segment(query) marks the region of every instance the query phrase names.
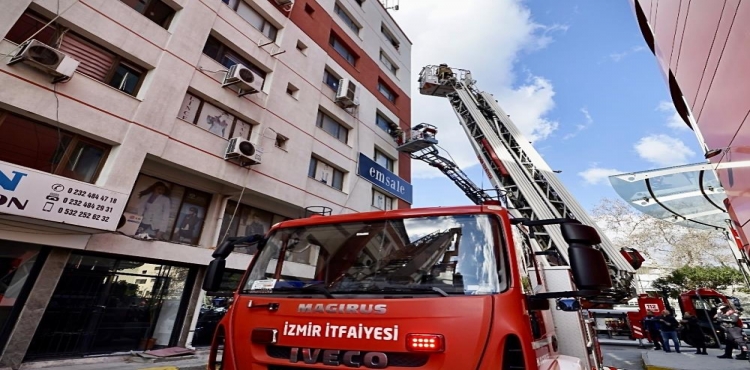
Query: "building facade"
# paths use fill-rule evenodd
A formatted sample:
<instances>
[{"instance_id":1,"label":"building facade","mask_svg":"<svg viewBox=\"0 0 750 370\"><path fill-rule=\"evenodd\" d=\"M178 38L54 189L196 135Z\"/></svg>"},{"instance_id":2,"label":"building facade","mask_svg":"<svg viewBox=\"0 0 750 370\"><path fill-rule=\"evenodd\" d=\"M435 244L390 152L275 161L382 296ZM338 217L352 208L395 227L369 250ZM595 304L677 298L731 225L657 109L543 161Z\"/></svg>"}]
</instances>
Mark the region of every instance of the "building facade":
<instances>
[{"instance_id":1,"label":"building facade","mask_svg":"<svg viewBox=\"0 0 750 370\"><path fill-rule=\"evenodd\" d=\"M750 125L746 126L750 109L750 84L742 81L747 81L745 66L750 60L750 51L746 46L750 38L750 3L738 0L717 1L659 0L631 0L637 22L646 43L655 56L670 91L675 108L687 125L693 129L726 194L726 199L722 203L708 198L711 211L721 213L726 209L728 215L723 218L738 233L745 256L745 264L750 253L750 191L750 153L747 149L750 144Z\"/></svg>"},{"instance_id":2,"label":"building facade","mask_svg":"<svg viewBox=\"0 0 750 370\"><path fill-rule=\"evenodd\" d=\"M410 207L411 198L409 156L397 152L395 137L410 126L410 42L378 0L361 0L0 0L0 120L0 266L4 275L0 283L0 364L16 368L25 361L115 353L154 347L208 345L213 328L225 310L228 293L235 288L254 251L248 247L230 257L223 291L204 293L199 286L213 249L224 237L264 233L276 222L305 216L307 207L325 207L334 214ZM255 154L226 159L229 146L246 141ZM290 257L301 272L313 260L309 254ZM407 186L393 189L381 181L390 177ZM73 61L78 62L72 75L60 72Z\"/></svg>"}]
</instances>

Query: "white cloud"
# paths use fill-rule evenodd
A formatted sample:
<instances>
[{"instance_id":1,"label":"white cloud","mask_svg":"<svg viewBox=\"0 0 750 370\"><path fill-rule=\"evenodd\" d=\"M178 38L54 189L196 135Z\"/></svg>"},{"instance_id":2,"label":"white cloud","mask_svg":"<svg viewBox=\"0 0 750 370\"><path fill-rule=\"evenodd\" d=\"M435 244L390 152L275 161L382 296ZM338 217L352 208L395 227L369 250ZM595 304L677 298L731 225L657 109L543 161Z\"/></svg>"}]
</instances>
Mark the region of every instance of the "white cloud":
<instances>
[{"instance_id":1,"label":"white cloud","mask_svg":"<svg viewBox=\"0 0 750 370\"><path fill-rule=\"evenodd\" d=\"M635 53L647 50L648 49L644 46L635 46L625 51L618 53L611 53L609 56L610 59L615 62L619 62L620 61L629 55Z\"/></svg>"},{"instance_id":2,"label":"white cloud","mask_svg":"<svg viewBox=\"0 0 750 370\"><path fill-rule=\"evenodd\" d=\"M592 117L591 117L590 113L586 107L580 108L580 110L584 117L584 123L580 123L576 125L576 129L574 132L566 134L563 138L563 140L567 140L576 136L582 131L586 129L591 126L594 122Z\"/></svg>"},{"instance_id":3,"label":"white cloud","mask_svg":"<svg viewBox=\"0 0 750 370\"><path fill-rule=\"evenodd\" d=\"M547 118L546 114L554 108L554 89L550 81L542 77L532 75L517 84L514 64L522 53L535 51L545 47L552 41L552 34L568 29L563 25L542 25L532 21L530 12L521 0L476 0L459 2L444 0L410 0L402 3L399 11L393 12L393 16L413 43L411 72L402 76L411 80L412 125L424 122L436 125L439 129L438 138L440 145L448 151L460 167L465 169L477 163L476 156L447 99L420 95L417 83L418 74L424 66L447 63L452 67L470 69L479 89L492 93L530 141L543 140L557 128L558 123ZM423 178L443 176L439 171L420 162L413 162L412 177ZM457 20L471 19L467 22L460 22L460 27L456 28Z\"/></svg>"},{"instance_id":4,"label":"white cloud","mask_svg":"<svg viewBox=\"0 0 750 370\"><path fill-rule=\"evenodd\" d=\"M673 104L669 101L661 101L657 107L657 110L670 114L667 119L666 125L671 128L679 130L690 130L690 129L682 118L675 109Z\"/></svg>"},{"instance_id":5,"label":"white cloud","mask_svg":"<svg viewBox=\"0 0 750 370\"><path fill-rule=\"evenodd\" d=\"M608 180L608 177L614 175L621 174L624 172L615 169L601 168L597 167L593 167L578 173L578 175L582 177L586 183L593 185L602 184L606 184Z\"/></svg>"},{"instance_id":6,"label":"white cloud","mask_svg":"<svg viewBox=\"0 0 750 370\"><path fill-rule=\"evenodd\" d=\"M695 152L685 145L681 140L660 134L643 137L633 146L640 157L645 160L662 167L686 164L690 158L695 155Z\"/></svg>"}]
</instances>

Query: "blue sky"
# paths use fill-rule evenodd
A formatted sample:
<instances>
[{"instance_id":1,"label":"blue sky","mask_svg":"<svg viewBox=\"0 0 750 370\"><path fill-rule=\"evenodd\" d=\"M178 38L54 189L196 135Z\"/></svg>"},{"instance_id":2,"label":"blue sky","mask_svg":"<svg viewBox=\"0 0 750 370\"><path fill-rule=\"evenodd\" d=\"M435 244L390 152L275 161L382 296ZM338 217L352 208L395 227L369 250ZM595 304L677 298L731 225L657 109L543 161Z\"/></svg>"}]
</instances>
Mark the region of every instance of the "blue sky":
<instances>
[{"instance_id":1,"label":"blue sky","mask_svg":"<svg viewBox=\"0 0 750 370\"><path fill-rule=\"evenodd\" d=\"M702 161L701 150L695 135L675 115L664 79L659 71L655 57L647 48L638 28L629 1L470 0L404 0L393 15L413 42L411 75L412 79L413 123L428 122L438 126L440 143L472 179L486 188L490 187L447 101L443 98L418 96L416 77L423 65L447 62L452 66L471 70L479 88L494 94L503 108L528 136L553 169L563 171L558 176L584 207L590 211L602 197L617 197L607 179L608 175ZM438 171L416 162L413 166L414 207L469 204L468 200L458 188Z\"/></svg>"}]
</instances>

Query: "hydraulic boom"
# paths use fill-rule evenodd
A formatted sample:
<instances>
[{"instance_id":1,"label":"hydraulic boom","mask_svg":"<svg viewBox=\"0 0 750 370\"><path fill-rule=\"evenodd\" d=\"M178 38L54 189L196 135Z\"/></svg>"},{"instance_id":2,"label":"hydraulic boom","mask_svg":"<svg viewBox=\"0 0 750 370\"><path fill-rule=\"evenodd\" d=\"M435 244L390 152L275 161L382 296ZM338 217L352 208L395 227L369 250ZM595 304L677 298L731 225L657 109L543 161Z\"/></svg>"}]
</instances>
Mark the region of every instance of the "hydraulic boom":
<instances>
[{"instance_id":1,"label":"hydraulic boom","mask_svg":"<svg viewBox=\"0 0 750 370\"><path fill-rule=\"evenodd\" d=\"M490 180L498 192L502 194L505 205L514 217L535 220L562 218L572 218L597 228L595 223L559 180L547 164L501 108L491 94L477 89L469 71L451 68L446 65L424 67L419 78L420 94L447 98ZM398 149L409 154L412 158L421 160L442 171L474 202L478 204L492 198L483 190L479 188L450 160L440 155L435 145L436 128L425 123L414 127L411 134ZM599 229L602 240L600 246L606 257L615 288L608 293L612 304L634 296L633 277L637 264L630 261L633 256L633 250L623 251L617 249ZM534 250L546 251L547 262L551 265L569 265L567 246L558 227L536 226L530 230L534 237Z\"/></svg>"}]
</instances>

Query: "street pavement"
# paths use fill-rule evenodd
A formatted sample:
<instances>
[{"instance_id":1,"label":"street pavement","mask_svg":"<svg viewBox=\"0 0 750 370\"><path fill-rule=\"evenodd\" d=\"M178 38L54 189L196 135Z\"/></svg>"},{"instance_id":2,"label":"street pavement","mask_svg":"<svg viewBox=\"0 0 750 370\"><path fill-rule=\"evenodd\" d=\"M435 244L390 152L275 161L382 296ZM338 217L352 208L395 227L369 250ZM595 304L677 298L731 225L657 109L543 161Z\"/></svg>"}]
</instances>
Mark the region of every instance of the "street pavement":
<instances>
[{"instance_id":1,"label":"street pavement","mask_svg":"<svg viewBox=\"0 0 750 370\"><path fill-rule=\"evenodd\" d=\"M695 349L682 343L680 353L673 352L655 351L650 347L641 349L635 341L610 341L603 342L601 347L605 365L627 370L720 370L750 369L750 363L746 360L722 359L716 358L723 353L723 349L707 349L708 355L695 355Z\"/></svg>"},{"instance_id":2,"label":"street pavement","mask_svg":"<svg viewBox=\"0 0 750 370\"><path fill-rule=\"evenodd\" d=\"M741 369L745 370L750 369L750 363L748 360L720 359L716 356L723 354L723 350L717 349L708 349L708 355L698 355L694 354L694 349L690 347L682 348L682 353L656 351L652 350L644 352L643 357L643 361L647 370L661 370L665 369L686 370L704 370L713 369L730 370ZM735 355L739 352L735 350Z\"/></svg>"},{"instance_id":3,"label":"street pavement","mask_svg":"<svg viewBox=\"0 0 750 370\"><path fill-rule=\"evenodd\" d=\"M605 340L601 347L605 365L625 370L729 370L750 369L750 364L747 360L723 359L716 358L724 351L719 349L708 349L709 355L695 355L692 347L686 346L682 347L682 353L656 351L651 348L640 348L637 342L629 341L609 341ZM199 351L194 355L176 359L167 359L155 361L149 361L135 356L94 358L62 361L38 362L33 362L22 364L22 370L167 370L204 370L207 362L207 351Z\"/></svg>"},{"instance_id":4,"label":"street pavement","mask_svg":"<svg viewBox=\"0 0 750 370\"><path fill-rule=\"evenodd\" d=\"M649 350L638 348L637 346L629 345L601 344L604 365L626 370L644 370L642 355Z\"/></svg>"},{"instance_id":5,"label":"street pavement","mask_svg":"<svg viewBox=\"0 0 750 370\"><path fill-rule=\"evenodd\" d=\"M21 367L22 370L205 370L208 359L208 350L199 350L193 355L176 358L152 359L146 359L136 356L106 356L93 358L75 359L59 361L41 361L24 363ZM7 370L4 368L0 368L0 370Z\"/></svg>"}]
</instances>

